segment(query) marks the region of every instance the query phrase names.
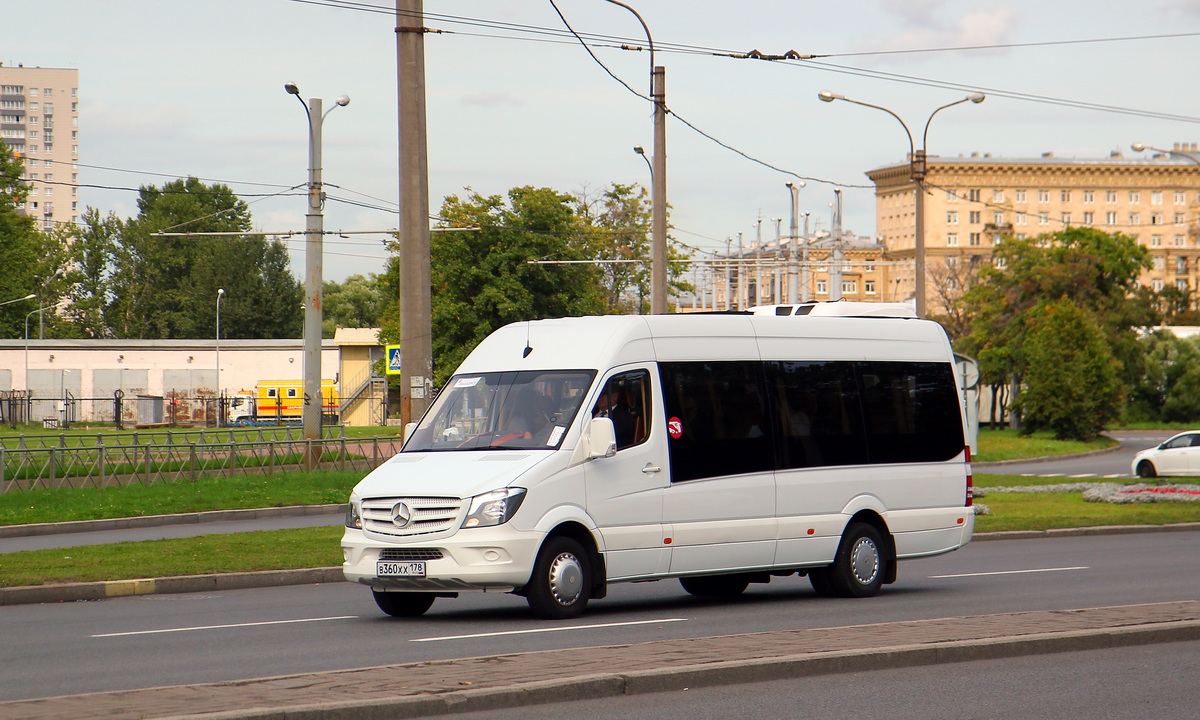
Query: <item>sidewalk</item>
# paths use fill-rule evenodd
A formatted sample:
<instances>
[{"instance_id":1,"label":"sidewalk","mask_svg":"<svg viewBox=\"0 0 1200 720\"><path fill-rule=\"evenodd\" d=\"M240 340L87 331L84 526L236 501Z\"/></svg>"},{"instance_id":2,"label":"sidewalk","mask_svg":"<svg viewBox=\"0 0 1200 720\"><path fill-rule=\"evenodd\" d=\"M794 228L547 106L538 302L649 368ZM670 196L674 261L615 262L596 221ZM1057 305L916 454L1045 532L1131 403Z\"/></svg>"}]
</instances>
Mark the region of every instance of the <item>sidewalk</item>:
<instances>
[{"instance_id":1,"label":"sidewalk","mask_svg":"<svg viewBox=\"0 0 1200 720\"><path fill-rule=\"evenodd\" d=\"M1030 612L648 642L630 645L559 650L407 664L209 684L166 687L0 703L0 716L10 720L56 720L87 717L92 720L160 719L186 720L359 720L409 718L573 700L816 675L916 666L1089 649L1102 649L1163 642L1200 640L1200 600L1062 611Z\"/></svg>"}]
</instances>

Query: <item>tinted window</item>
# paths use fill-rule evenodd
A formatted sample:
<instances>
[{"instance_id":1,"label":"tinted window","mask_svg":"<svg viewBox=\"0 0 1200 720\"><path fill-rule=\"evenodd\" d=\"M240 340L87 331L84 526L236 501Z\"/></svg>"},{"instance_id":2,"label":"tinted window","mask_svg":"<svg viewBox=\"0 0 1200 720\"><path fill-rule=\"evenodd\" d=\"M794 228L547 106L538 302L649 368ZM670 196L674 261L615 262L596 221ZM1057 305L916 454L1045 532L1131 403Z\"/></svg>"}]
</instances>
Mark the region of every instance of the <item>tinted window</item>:
<instances>
[{"instance_id":1,"label":"tinted window","mask_svg":"<svg viewBox=\"0 0 1200 720\"><path fill-rule=\"evenodd\" d=\"M949 460L962 452L964 444L959 398L951 366L946 363L863 362L857 364L861 389L864 420L867 432L869 460L874 464L914 462L933 462Z\"/></svg>"},{"instance_id":2,"label":"tinted window","mask_svg":"<svg viewBox=\"0 0 1200 720\"><path fill-rule=\"evenodd\" d=\"M651 420L650 413L652 405L651 401L649 372L645 370L638 370L619 374L609 378L592 411L592 417L608 417L613 421L618 450L643 443L647 438Z\"/></svg>"},{"instance_id":3,"label":"tinted window","mask_svg":"<svg viewBox=\"0 0 1200 720\"><path fill-rule=\"evenodd\" d=\"M774 466L771 426L765 400L762 364L757 362L660 363L668 430L668 448L673 482L702 478L773 470Z\"/></svg>"},{"instance_id":4,"label":"tinted window","mask_svg":"<svg viewBox=\"0 0 1200 720\"><path fill-rule=\"evenodd\" d=\"M780 468L794 468L862 464L867 462L867 448L853 364L846 362L768 362L768 378L772 392L771 399L779 423Z\"/></svg>"}]
</instances>

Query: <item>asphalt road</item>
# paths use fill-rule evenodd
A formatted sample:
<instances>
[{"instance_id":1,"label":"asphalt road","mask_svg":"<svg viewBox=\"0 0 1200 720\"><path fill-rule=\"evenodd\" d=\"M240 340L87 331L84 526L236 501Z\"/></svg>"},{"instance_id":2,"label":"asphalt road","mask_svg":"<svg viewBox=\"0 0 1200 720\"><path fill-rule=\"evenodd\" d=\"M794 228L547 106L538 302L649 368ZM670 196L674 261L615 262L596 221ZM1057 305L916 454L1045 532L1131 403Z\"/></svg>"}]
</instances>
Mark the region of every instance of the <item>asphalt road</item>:
<instances>
[{"instance_id":1,"label":"asphalt road","mask_svg":"<svg viewBox=\"0 0 1200 720\"><path fill-rule=\"evenodd\" d=\"M807 720L843 720L847 718L920 718L924 720L961 720L965 718L1004 718L1010 720L1126 720L1130 718L1193 718L1197 712L1194 678L1200 677L1200 642L1182 642L1108 650L1094 650L923 667L862 672L693 689L683 692L644 694L462 714L459 720L535 720L631 718L655 718L659 720L728 720L732 718L803 718Z\"/></svg>"},{"instance_id":2,"label":"asphalt road","mask_svg":"<svg viewBox=\"0 0 1200 720\"><path fill-rule=\"evenodd\" d=\"M5 667L0 700L214 681L557 648L634 643L642 641L1034 610L1050 610L1196 599L1200 574L1200 532L1157 533L975 542L956 553L901 564L899 582L871 600L818 599L804 580L783 577L768 585L754 585L741 599L712 603L687 596L674 581L614 586L607 599L593 603L583 619L559 623L533 620L522 599L506 595L469 594L455 600L439 600L425 617L408 620L389 619L377 612L366 588L341 583L195 594L142 596L96 602L0 607L0 666Z\"/></svg>"},{"instance_id":3,"label":"asphalt road","mask_svg":"<svg viewBox=\"0 0 1200 720\"><path fill-rule=\"evenodd\" d=\"M1107 453L1082 456L1070 456L1058 459L998 464L988 463L975 463L975 472L1011 475L1037 475L1071 477L1081 480L1100 480L1106 478L1132 478L1131 463L1134 456L1140 450L1155 446L1177 433L1173 431L1116 431L1107 434L1121 442L1119 449Z\"/></svg>"}]
</instances>

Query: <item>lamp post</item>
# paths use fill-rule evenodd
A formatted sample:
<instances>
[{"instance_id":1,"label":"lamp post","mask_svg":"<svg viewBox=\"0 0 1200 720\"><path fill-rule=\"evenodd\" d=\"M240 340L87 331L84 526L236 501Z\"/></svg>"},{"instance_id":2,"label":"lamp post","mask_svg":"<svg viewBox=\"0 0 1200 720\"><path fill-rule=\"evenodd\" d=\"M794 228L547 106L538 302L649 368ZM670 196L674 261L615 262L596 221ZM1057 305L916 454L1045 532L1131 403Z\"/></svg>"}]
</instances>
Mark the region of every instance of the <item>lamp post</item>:
<instances>
[{"instance_id":1,"label":"lamp post","mask_svg":"<svg viewBox=\"0 0 1200 720\"><path fill-rule=\"evenodd\" d=\"M25 320L24 343L24 380L26 392L29 390L29 322L33 314L39 314L48 309L53 309L64 305L67 301L63 300L53 305L43 306L36 309L27 314Z\"/></svg>"},{"instance_id":2,"label":"lamp post","mask_svg":"<svg viewBox=\"0 0 1200 720\"><path fill-rule=\"evenodd\" d=\"M798 237L799 191L807 185L802 180L798 184L786 183L791 198L790 236L786 255L787 271L787 302L794 305L797 301L797 273L795 247ZM809 289L807 273L808 253L808 241L806 237L803 253L804 264L799 277L800 293L799 297L806 303L809 299Z\"/></svg>"},{"instance_id":3,"label":"lamp post","mask_svg":"<svg viewBox=\"0 0 1200 720\"><path fill-rule=\"evenodd\" d=\"M663 314L667 312L667 276L666 203L666 140L665 67L655 66L655 53L653 40L649 28L639 13L628 5L618 0L606 0L631 12L642 26L648 40L651 75L650 80L650 97L654 107L653 117L654 139L652 175L652 236L651 259L651 314Z\"/></svg>"},{"instance_id":4,"label":"lamp post","mask_svg":"<svg viewBox=\"0 0 1200 720\"><path fill-rule=\"evenodd\" d=\"M60 387L59 398L60 410L62 417L60 424L61 428L65 429L69 428L68 406L65 389L65 374L72 370L64 368L60 370Z\"/></svg>"},{"instance_id":5,"label":"lamp post","mask_svg":"<svg viewBox=\"0 0 1200 720\"><path fill-rule=\"evenodd\" d=\"M1190 152L1186 152L1178 150L1168 150L1148 145L1144 143L1136 142L1131 144L1131 149L1138 152L1148 150L1161 153L1172 156L1181 157L1194 163L1200 166L1200 158Z\"/></svg>"},{"instance_id":6,"label":"lamp post","mask_svg":"<svg viewBox=\"0 0 1200 720\"><path fill-rule=\"evenodd\" d=\"M305 103L296 84L288 81L284 86L286 92L297 97L305 109L309 131L308 204L306 216L306 284L304 326L304 401L302 413L304 439L311 441L319 440L324 400L321 388L321 348L323 289L323 207L324 195L322 181L322 129L324 118L337 107L347 106L351 99L343 94L337 98L335 107L322 114L322 99L313 97ZM314 458L310 455L307 464L311 469Z\"/></svg>"},{"instance_id":7,"label":"lamp post","mask_svg":"<svg viewBox=\"0 0 1200 720\"><path fill-rule=\"evenodd\" d=\"M0 306L19 302L27 300L33 299L37 296L31 293L23 297L11 300L0 302Z\"/></svg>"},{"instance_id":8,"label":"lamp post","mask_svg":"<svg viewBox=\"0 0 1200 720\"><path fill-rule=\"evenodd\" d=\"M908 127L897 114L888 108L847 98L843 95L826 90L817 94L820 100L826 102L840 100L883 111L895 118L905 130L910 146L909 160L910 168L910 179L914 182L916 192L915 209L914 259L915 284L914 282L915 310L918 317L925 317L925 245L924 206L926 166L927 156L926 152L928 131L933 117L942 110L969 101L976 104L983 102L986 96L980 93L972 93L961 99L939 107L930 114L925 124L920 148L915 147L912 134Z\"/></svg>"},{"instance_id":9,"label":"lamp post","mask_svg":"<svg viewBox=\"0 0 1200 720\"><path fill-rule=\"evenodd\" d=\"M215 345L216 367L216 398L217 402L216 411L216 421L217 427L221 427L222 423L221 410L221 387L220 376L221 372L220 359L220 314L221 300L226 291L222 288L219 288L217 293L216 302L216 322Z\"/></svg>"}]
</instances>

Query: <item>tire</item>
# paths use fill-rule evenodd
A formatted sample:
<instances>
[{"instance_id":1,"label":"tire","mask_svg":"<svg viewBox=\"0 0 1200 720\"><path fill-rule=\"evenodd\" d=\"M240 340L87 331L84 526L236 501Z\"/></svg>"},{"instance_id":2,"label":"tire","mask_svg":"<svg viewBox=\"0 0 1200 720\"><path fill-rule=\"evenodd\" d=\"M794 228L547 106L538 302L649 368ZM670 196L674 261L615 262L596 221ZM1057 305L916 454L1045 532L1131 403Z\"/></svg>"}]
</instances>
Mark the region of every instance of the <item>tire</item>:
<instances>
[{"instance_id":1,"label":"tire","mask_svg":"<svg viewBox=\"0 0 1200 720\"><path fill-rule=\"evenodd\" d=\"M820 568L815 568L808 571L809 581L817 595L824 597L833 597L837 596L834 590L830 577L830 570L827 566Z\"/></svg>"},{"instance_id":2,"label":"tire","mask_svg":"<svg viewBox=\"0 0 1200 720\"><path fill-rule=\"evenodd\" d=\"M749 581L744 575L719 575L715 576L700 576L680 578L680 583L684 590L690 594L695 596L715 598L730 598L735 597L743 593L749 585Z\"/></svg>"},{"instance_id":3,"label":"tire","mask_svg":"<svg viewBox=\"0 0 1200 720\"><path fill-rule=\"evenodd\" d=\"M436 597L433 593L411 592L387 592L371 591L378 608L391 617L417 617L423 615L432 605Z\"/></svg>"},{"instance_id":4,"label":"tire","mask_svg":"<svg viewBox=\"0 0 1200 720\"><path fill-rule=\"evenodd\" d=\"M566 619L581 615L589 599L592 582L592 569L588 555L581 545L571 538L559 536L551 538L544 544L538 556L531 579L525 590L526 599L534 614L544 619Z\"/></svg>"},{"instance_id":5,"label":"tire","mask_svg":"<svg viewBox=\"0 0 1200 720\"><path fill-rule=\"evenodd\" d=\"M1146 479L1157 478L1157 473L1155 467L1150 461L1142 461L1137 468L1137 473L1140 478Z\"/></svg>"},{"instance_id":6,"label":"tire","mask_svg":"<svg viewBox=\"0 0 1200 720\"><path fill-rule=\"evenodd\" d=\"M863 523L851 523L844 533L833 563L826 568L831 594L840 597L868 598L878 593L887 574L888 558L881 535L873 526Z\"/></svg>"}]
</instances>

